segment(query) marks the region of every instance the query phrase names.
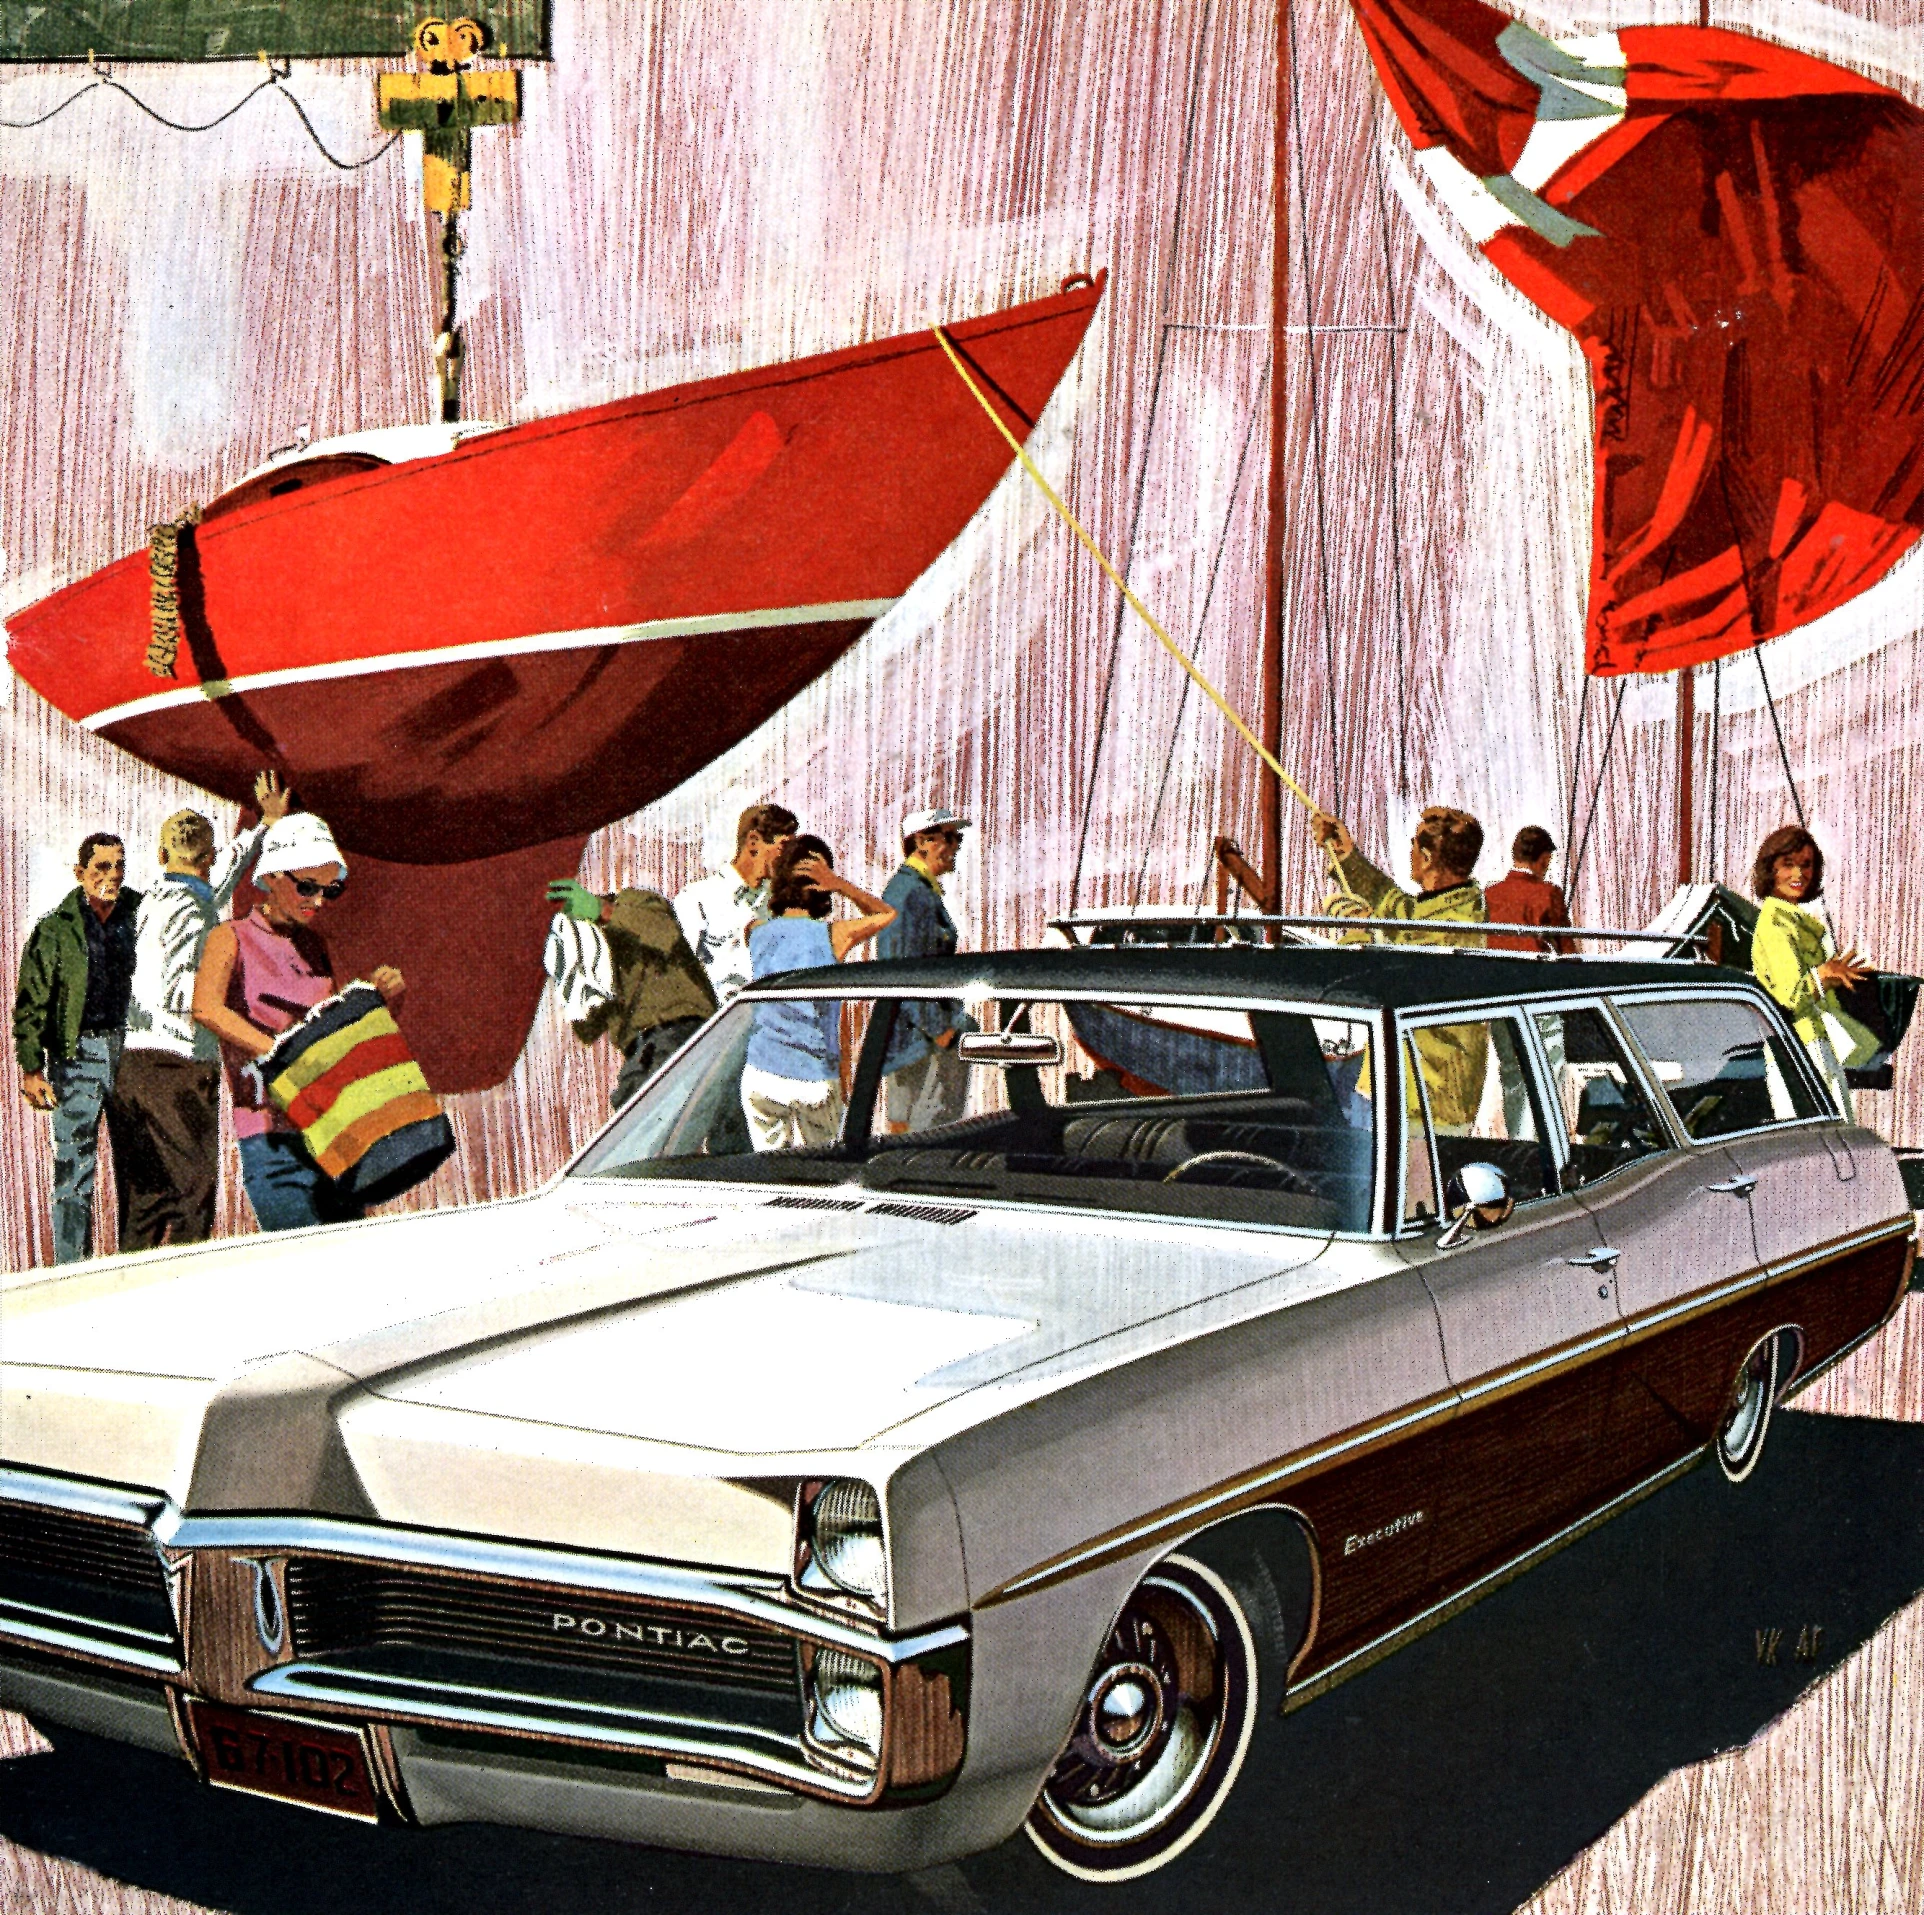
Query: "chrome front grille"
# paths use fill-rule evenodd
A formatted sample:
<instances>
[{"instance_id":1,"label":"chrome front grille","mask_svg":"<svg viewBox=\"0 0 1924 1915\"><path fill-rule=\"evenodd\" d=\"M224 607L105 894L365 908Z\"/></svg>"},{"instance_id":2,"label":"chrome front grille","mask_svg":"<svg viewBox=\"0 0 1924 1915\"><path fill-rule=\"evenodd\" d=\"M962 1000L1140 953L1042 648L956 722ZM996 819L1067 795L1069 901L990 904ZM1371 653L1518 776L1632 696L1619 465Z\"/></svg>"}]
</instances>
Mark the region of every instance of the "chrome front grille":
<instances>
[{"instance_id":1,"label":"chrome front grille","mask_svg":"<svg viewBox=\"0 0 1924 1915\"><path fill-rule=\"evenodd\" d=\"M787 1636L667 1605L594 1592L551 1590L378 1563L321 1558L294 1558L287 1563L286 1582L293 1648L301 1658L327 1658L359 1650L398 1648L483 1655L613 1675L722 1686L792 1699L799 1688L795 1644Z\"/></svg>"},{"instance_id":2,"label":"chrome front grille","mask_svg":"<svg viewBox=\"0 0 1924 1915\"><path fill-rule=\"evenodd\" d=\"M49 1630L84 1635L100 1631L108 1654L121 1639L143 1650L176 1642L176 1630L163 1564L149 1532L139 1525L58 1507L0 1500L0 1627L37 1638Z\"/></svg>"}]
</instances>

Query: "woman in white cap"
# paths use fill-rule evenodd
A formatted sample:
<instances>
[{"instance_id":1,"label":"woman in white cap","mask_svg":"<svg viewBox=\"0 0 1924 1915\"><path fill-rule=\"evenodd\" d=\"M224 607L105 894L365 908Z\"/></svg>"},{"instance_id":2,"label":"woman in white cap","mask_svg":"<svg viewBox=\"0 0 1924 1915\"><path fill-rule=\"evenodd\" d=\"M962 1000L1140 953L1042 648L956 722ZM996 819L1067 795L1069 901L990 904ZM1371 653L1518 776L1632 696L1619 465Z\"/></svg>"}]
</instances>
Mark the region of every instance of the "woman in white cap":
<instances>
[{"instance_id":1,"label":"woman in white cap","mask_svg":"<svg viewBox=\"0 0 1924 1915\"><path fill-rule=\"evenodd\" d=\"M221 1040L247 1196L261 1229L271 1231L353 1219L362 1207L341 1195L315 1162L299 1132L273 1104L248 1066L271 1050L279 1037L337 988L324 942L313 927L317 915L346 888L347 867L327 824L315 814L295 811L271 826L263 837L252 877L263 899L247 917L216 925L209 933L194 986L193 1017ZM381 965L368 978L391 1009L399 1005L405 986L399 970Z\"/></svg>"}]
</instances>

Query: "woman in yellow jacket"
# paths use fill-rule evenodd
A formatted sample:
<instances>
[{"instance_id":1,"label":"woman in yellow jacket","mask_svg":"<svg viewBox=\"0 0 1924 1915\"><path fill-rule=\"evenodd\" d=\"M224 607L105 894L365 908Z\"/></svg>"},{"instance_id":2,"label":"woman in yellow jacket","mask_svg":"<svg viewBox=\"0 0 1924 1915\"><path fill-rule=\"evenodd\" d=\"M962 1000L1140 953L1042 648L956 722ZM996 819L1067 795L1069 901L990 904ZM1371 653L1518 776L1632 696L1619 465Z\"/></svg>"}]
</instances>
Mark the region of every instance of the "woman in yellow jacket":
<instances>
[{"instance_id":1,"label":"woman in yellow jacket","mask_svg":"<svg viewBox=\"0 0 1924 1915\"><path fill-rule=\"evenodd\" d=\"M1876 1045L1874 1034L1844 1011L1839 992L1871 974L1854 948L1833 956L1829 932L1819 917L1803 907L1822 895L1824 855L1807 829L1786 825L1768 835L1758 850L1752 876L1753 890L1762 902L1751 944L1752 968L1758 979L1784 1009L1848 1117L1853 1108L1844 1065Z\"/></svg>"}]
</instances>

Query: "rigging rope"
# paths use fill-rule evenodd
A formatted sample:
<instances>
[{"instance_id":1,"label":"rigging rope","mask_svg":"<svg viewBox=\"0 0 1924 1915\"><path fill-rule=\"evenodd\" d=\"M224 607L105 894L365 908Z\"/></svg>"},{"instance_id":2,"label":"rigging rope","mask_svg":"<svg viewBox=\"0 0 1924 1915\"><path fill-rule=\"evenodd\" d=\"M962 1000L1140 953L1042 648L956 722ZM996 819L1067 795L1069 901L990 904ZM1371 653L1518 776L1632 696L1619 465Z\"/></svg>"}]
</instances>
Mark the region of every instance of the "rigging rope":
<instances>
[{"instance_id":1,"label":"rigging rope","mask_svg":"<svg viewBox=\"0 0 1924 1915\"><path fill-rule=\"evenodd\" d=\"M1763 662L1762 640L1754 641L1753 649L1760 680L1799 828L1808 830L1807 820L1792 768L1775 700L1770 687Z\"/></svg>"},{"instance_id":2,"label":"rigging rope","mask_svg":"<svg viewBox=\"0 0 1924 1915\"><path fill-rule=\"evenodd\" d=\"M228 121L263 92L276 91L293 110L313 145L330 164L342 171L358 171L383 157L402 136L398 131L362 159L345 160L332 152L318 133L301 101L283 85L286 74L276 69L213 119L196 123L175 120L159 111L121 82L96 69L92 78L47 112L32 119L20 121L0 120L0 130L30 130L46 124L81 99L103 89L120 94L151 120L172 131L193 134L209 132Z\"/></svg>"},{"instance_id":3,"label":"rigging rope","mask_svg":"<svg viewBox=\"0 0 1924 1915\"><path fill-rule=\"evenodd\" d=\"M1794 810L1799 828L1808 833L1808 821L1792 767L1778 710L1765 670L1762 649L1763 640L1753 641L1753 653ZM1822 906L1825 920L1835 944L1836 928L1828 900Z\"/></svg>"},{"instance_id":4,"label":"rigging rope","mask_svg":"<svg viewBox=\"0 0 1924 1915\"><path fill-rule=\"evenodd\" d=\"M1235 511L1256 429L1269 388L1271 367L1264 365L1232 481L1222 528L1214 553L1189 655L1192 663L1199 655L1220 571L1221 561L1235 518ZM1169 743L1152 813L1146 830L1143 856L1136 876L1132 904L1139 906L1180 735L1190 686L1185 678L1169 737ZM1203 882L1206 886L1209 868L1206 863Z\"/></svg>"},{"instance_id":5,"label":"rigging rope","mask_svg":"<svg viewBox=\"0 0 1924 1915\"><path fill-rule=\"evenodd\" d=\"M1591 802L1586 816L1582 838L1578 845L1570 875L1570 893L1575 894L1603 787L1623 707L1628 680L1624 676L1619 683L1619 689L1593 787Z\"/></svg>"},{"instance_id":6,"label":"rigging rope","mask_svg":"<svg viewBox=\"0 0 1924 1915\"><path fill-rule=\"evenodd\" d=\"M1013 434L965 366L944 327L936 325L930 330L956 373L990 419L1028 475L1162 645L1276 777L1307 811L1316 813L1321 808L1271 752L1144 605L1036 465L1021 442ZM1329 858L1338 883L1346 896L1356 896L1341 872L1340 862L1331 850Z\"/></svg>"},{"instance_id":7,"label":"rigging rope","mask_svg":"<svg viewBox=\"0 0 1924 1915\"><path fill-rule=\"evenodd\" d=\"M1709 742L1709 868L1715 882L1718 861L1721 678L1722 662L1721 657L1713 661L1713 706Z\"/></svg>"},{"instance_id":8,"label":"rigging rope","mask_svg":"<svg viewBox=\"0 0 1924 1915\"><path fill-rule=\"evenodd\" d=\"M1384 291L1388 321L1388 361L1389 507L1391 538L1391 572L1398 644L1398 679L1405 692L1398 700L1399 714L1397 780L1399 797L1407 800L1409 786L1407 765L1411 701L1407 693L1415 640L1404 578L1404 556L1400 510L1399 367L1399 338L1402 328L1398 322L1382 138L1379 131L1374 144L1375 172L1384 273ZM1373 125L1380 121L1380 104L1373 108Z\"/></svg>"},{"instance_id":9,"label":"rigging rope","mask_svg":"<svg viewBox=\"0 0 1924 1915\"><path fill-rule=\"evenodd\" d=\"M1108 665L1095 717L1095 738L1080 824L1070 890L1069 909L1072 914L1077 907L1081 875L1094 813L1113 690L1118 673L1126 606L1117 604ZM1152 383L1142 458L1133 499L1126 562L1132 566L1156 425L1170 327L1166 322L1161 329Z\"/></svg>"},{"instance_id":10,"label":"rigging rope","mask_svg":"<svg viewBox=\"0 0 1924 1915\"><path fill-rule=\"evenodd\" d=\"M1141 465L1138 472L1125 562L1132 568L1154 438L1171 324L1167 318L1173 264L1181 239L1202 90L1201 79L1214 3L1208 0L1200 21L1188 88L1184 131L1170 225L1169 268L1163 279L1162 314ZM1076 909L1089 832L1093 818L1112 695L1119 668L1125 608L1117 606L1109 663L1097 712L1094 744L1070 889L1069 911Z\"/></svg>"},{"instance_id":11,"label":"rigging rope","mask_svg":"<svg viewBox=\"0 0 1924 1915\"><path fill-rule=\"evenodd\" d=\"M1321 620L1325 643L1329 725L1332 752L1331 777L1338 816L1342 810L1342 770L1337 713L1336 646L1332 619L1324 488L1322 430L1316 337L1317 303L1308 242L1307 168L1302 151L1301 116L1293 3L1286 0L1290 95L1290 135L1295 164L1307 333L1308 400ZM1280 461L1284 448L1272 448L1272 457Z\"/></svg>"},{"instance_id":12,"label":"rigging rope","mask_svg":"<svg viewBox=\"0 0 1924 1915\"><path fill-rule=\"evenodd\" d=\"M1574 873L1569 871L1570 860L1573 858L1582 750L1585 737L1585 720L1592 683L1591 675L1585 670L1577 718L1564 844L1567 872L1570 878L1570 890L1574 896L1575 882Z\"/></svg>"}]
</instances>

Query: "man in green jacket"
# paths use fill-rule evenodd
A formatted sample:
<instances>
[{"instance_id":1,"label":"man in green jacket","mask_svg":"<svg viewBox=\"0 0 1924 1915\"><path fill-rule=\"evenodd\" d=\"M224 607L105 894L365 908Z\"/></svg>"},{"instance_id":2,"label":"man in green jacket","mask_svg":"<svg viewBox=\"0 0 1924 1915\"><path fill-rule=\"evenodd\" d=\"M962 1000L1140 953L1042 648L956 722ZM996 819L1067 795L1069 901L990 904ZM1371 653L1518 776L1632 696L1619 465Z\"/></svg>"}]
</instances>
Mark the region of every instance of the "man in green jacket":
<instances>
[{"instance_id":1,"label":"man in green jacket","mask_svg":"<svg viewBox=\"0 0 1924 1915\"><path fill-rule=\"evenodd\" d=\"M134 968L136 919L142 894L124 888L125 852L120 837L96 831L83 839L74 872L79 886L34 926L22 956L13 1011L13 1035L23 1097L30 1107L52 1113L54 1156L52 1220L56 1264L92 1256L92 1214L100 1122L104 1114L113 1144L117 1188L125 1210L125 1170L131 1145L114 1092Z\"/></svg>"},{"instance_id":2,"label":"man in green jacket","mask_svg":"<svg viewBox=\"0 0 1924 1915\"><path fill-rule=\"evenodd\" d=\"M1423 812L1412 842L1410 868L1418 892L1407 893L1359 852L1349 831L1340 821L1319 812L1312 820L1312 836L1336 856L1344 880L1373 917L1410 920L1412 929L1382 934L1401 942L1482 948L1487 940L1482 932L1439 927L1481 925L1489 920L1482 891L1471 874L1483 848L1483 828L1471 814L1451 807L1431 806ZM1468 1133L1481 1102L1488 1062L1487 1025L1470 1021L1423 1030L1416 1037L1434 1123L1445 1132Z\"/></svg>"}]
</instances>

